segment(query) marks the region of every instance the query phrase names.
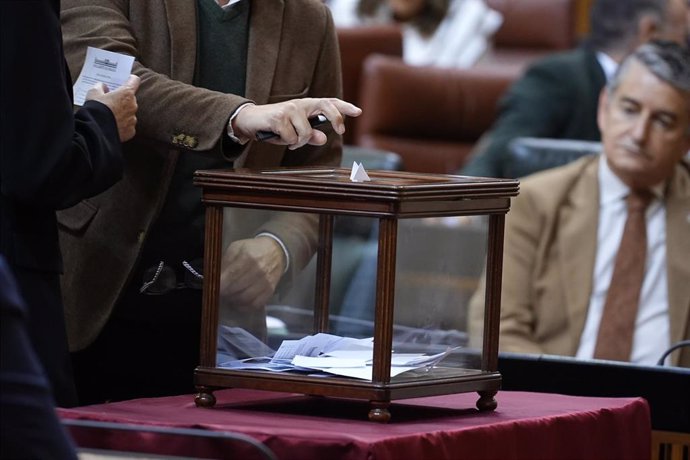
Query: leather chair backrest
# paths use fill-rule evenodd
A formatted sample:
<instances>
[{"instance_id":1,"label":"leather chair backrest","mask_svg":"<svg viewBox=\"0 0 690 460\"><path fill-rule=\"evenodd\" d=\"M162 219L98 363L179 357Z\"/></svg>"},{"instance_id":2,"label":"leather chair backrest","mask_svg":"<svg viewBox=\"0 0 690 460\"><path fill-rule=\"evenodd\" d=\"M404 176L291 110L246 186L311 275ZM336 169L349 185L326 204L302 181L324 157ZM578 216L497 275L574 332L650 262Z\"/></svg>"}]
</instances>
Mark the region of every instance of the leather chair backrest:
<instances>
[{"instance_id":1,"label":"leather chair backrest","mask_svg":"<svg viewBox=\"0 0 690 460\"><path fill-rule=\"evenodd\" d=\"M480 64L487 63L511 67L516 71L524 70L528 65L540 58L552 53L572 48L577 44L576 15L577 4L578 0L486 0L488 5L502 14L504 19L503 23L493 38L493 48Z\"/></svg>"},{"instance_id":2,"label":"leather chair backrest","mask_svg":"<svg viewBox=\"0 0 690 460\"><path fill-rule=\"evenodd\" d=\"M362 164L366 170L380 170L399 171L403 169L402 157L394 152L352 145L344 145L342 154L341 167L350 168L354 161Z\"/></svg>"},{"instance_id":3,"label":"leather chair backrest","mask_svg":"<svg viewBox=\"0 0 690 460\"><path fill-rule=\"evenodd\" d=\"M356 134L356 144L396 152L402 157L405 170L429 173L452 173L462 166L474 144L491 125L496 117L496 103L512 81L519 75L501 66L478 67L466 69L452 69L408 66L400 58L378 55L372 55L365 60L361 93L361 106L364 112L359 118Z\"/></svg>"},{"instance_id":4,"label":"leather chair backrest","mask_svg":"<svg viewBox=\"0 0 690 460\"><path fill-rule=\"evenodd\" d=\"M602 146L600 142L562 139L519 137L512 140L508 146L508 162L506 166L507 177L522 177L543 170L564 165L587 155L600 154Z\"/></svg>"},{"instance_id":5,"label":"leather chair backrest","mask_svg":"<svg viewBox=\"0 0 690 460\"><path fill-rule=\"evenodd\" d=\"M360 85L363 63L368 55L375 53L402 57L402 35L400 29L396 26L368 26L364 27L338 28L337 33L340 51L343 86L343 99L356 105L360 105ZM344 135L344 144L354 144L355 129L357 118L347 118L346 123L346 131Z\"/></svg>"}]
</instances>

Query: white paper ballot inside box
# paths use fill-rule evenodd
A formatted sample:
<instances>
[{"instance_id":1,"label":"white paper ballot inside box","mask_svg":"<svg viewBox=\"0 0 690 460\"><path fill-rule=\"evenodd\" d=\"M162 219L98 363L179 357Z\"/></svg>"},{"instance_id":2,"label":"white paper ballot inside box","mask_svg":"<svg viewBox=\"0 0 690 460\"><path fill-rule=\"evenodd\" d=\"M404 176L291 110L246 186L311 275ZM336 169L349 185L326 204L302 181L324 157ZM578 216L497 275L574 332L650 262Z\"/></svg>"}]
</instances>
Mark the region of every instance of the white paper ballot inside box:
<instances>
[{"instance_id":1,"label":"white paper ballot inside box","mask_svg":"<svg viewBox=\"0 0 690 460\"><path fill-rule=\"evenodd\" d=\"M353 182L361 182L372 181L369 177L362 164L355 161L353 163L352 170L350 176L350 180Z\"/></svg>"},{"instance_id":2,"label":"white paper ballot inside box","mask_svg":"<svg viewBox=\"0 0 690 460\"><path fill-rule=\"evenodd\" d=\"M101 82L107 86L109 91L113 91L125 83L130 76L134 60L134 57L122 54L99 49L92 47L88 47L83 67L73 89L74 104L80 106L84 104L87 92L97 83Z\"/></svg>"},{"instance_id":3,"label":"white paper ballot inside box","mask_svg":"<svg viewBox=\"0 0 690 460\"><path fill-rule=\"evenodd\" d=\"M361 379L372 381L373 365L373 337L359 339L351 337L345 337L324 333L309 335L297 340L284 340L277 351L273 352L264 344L242 329L223 325L220 330L219 344L218 367L239 370L259 370L277 372L295 372L322 373ZM455 347L433 355L422 353L391 353L390 377L412 370L433 367L457 348ZM248 354L249 358L239 359L227 358L232 351Z\"/></svg>"}]
</instances>

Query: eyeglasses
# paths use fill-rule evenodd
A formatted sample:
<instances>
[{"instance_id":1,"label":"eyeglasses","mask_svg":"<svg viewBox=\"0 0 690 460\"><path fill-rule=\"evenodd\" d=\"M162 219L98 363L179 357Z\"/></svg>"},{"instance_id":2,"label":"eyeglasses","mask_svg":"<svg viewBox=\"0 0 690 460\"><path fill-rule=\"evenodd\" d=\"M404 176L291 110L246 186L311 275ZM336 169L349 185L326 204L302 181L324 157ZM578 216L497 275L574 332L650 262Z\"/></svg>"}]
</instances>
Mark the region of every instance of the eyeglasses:
<instances>
[{"instance_id":1,"label":"eyeglasses","mask_svg":"<svg viewBox=\"0 0 690 460\"><path fill-rule=\"evenodd\" d=\"M153 266L145 270L143 276L143 284L138 292L149 295L161 295L177 289L195 289L200 290L203 286L203 274L200 273L201 260L197 260L190 263L186 261L181 262L184 269L184 279L180 282L178 282L176 271L171 267L162 261L157 266Z\"/></svg>"}]
</instances>

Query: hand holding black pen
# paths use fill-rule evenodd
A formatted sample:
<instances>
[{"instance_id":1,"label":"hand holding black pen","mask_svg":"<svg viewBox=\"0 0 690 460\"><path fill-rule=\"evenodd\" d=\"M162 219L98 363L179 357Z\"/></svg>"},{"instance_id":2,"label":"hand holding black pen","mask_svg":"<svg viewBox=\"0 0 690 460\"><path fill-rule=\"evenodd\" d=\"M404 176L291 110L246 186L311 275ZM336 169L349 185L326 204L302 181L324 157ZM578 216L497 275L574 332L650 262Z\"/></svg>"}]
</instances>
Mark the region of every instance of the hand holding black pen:
<instances>
[{"instance_id":1,"label":"hand holding black pen","mask_svg":"<svg viewBox=\"0 0 690 460\"><path fill-rule=\"evenodd\" d=\"M351 104L336 98L303 98L279 103L262 105L248 105L240 110L232 122L233 131L237 137L247 139L252 138L275 144L286 145L292 150L299 148L307 144L312 145L324 145L327 141L327 134L313 127L330 122L335 132L341 134L345 131L344 120L345 116L355 117L361 115L361 109Z\"/></svg>"},{"instance_id":2,"label":"hand holding black pen","mask_svg":"<svg viewBox=\"0 0 690 460\"><path fill-rule=\"evenodd\" d=\"M321 126L329 120L324 116L324 115L320 114L307 119L311 127L314 128ZM255 137L257 141L265 141L279 137L279 135L271 131L258 131Z\"/></svg>"}]
</instances>

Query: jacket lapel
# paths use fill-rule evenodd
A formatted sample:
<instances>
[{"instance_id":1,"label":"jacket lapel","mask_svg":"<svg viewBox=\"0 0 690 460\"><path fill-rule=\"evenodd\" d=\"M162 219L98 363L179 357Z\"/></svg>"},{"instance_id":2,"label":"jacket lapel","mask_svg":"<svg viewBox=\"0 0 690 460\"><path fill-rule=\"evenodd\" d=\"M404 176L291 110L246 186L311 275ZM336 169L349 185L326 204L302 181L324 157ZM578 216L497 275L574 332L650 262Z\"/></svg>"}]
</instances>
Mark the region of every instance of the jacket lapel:
<instances>
[{"instance_id":1,"label":"jacket lapel","mask_svg":"<svg viewBox=\"0 0 690 460\"><path fill-rule=\"evenodd\" d=\"M251 11L250 26L246 91L245 97L254 101L258 104L264 104L268 102L270 93L272 87L278 59L282 29L284 6L283 0L258 0L251 2Z\"/></svg>"},{"instance_id":2,"label":"jacket lapel","mask_svg":"<svg viewBox=\"0 0 690 460\"><path fill-rule=\"evenodd\" d=\"M163 0L164 12L169 25L170 41L170 54L171 58L170 71L170 77L176 80L186 83L192 83L193 81L196 64L197 44L197 6L196 1Z\"/></svg>"},{"instance_id":3,"label":"jacket lapel","mask_svg":"<svg viewBox=\"0 0 690 460\"><path fill-rule=\"evenodd\" d=\"M683 167L678 167L669 188L666 200L666 226L667 240L666 245L669 313L671 344L686 338L688 325L690 321L690 179L686 171L681 171Z\"/></svg>"},{"instance_id":4,"label":"jacket lapel","mask_svg":"<svg viewBox=\"0 0 690 460\"><path fill-rule=\"evenodd\" d=\"M558 236L560 278L565 296L566 305L561 307L566 308L568 319L572 326L569 330L573 331L571 342L574 351L577 347L583 329L592 288L592 276L596 253L598 217L598 161L589 161L581 171L581 177L574 184L567 203L561 210L558 217L560 230ZM604 161L602 156L599 160Z\"/></svg>"}]
</instances>

